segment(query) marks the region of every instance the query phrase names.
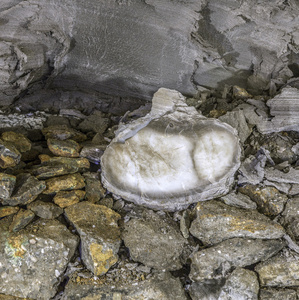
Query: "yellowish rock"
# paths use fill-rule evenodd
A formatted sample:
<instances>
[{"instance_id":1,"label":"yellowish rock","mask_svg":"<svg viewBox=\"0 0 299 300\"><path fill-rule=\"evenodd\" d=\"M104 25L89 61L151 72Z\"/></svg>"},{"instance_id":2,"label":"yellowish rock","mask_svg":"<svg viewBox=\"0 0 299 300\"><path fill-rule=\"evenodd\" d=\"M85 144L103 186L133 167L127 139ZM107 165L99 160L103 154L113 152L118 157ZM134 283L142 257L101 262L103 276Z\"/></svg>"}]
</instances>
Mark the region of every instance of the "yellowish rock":
<instances>
[{"instance_id":1,"label":"yellowish rock","mask_svg":"<svg viewBox=\"0 0 299 300\"><path fill-rule=\"evenodd\" d=\"M1 138L4 141L13 143L14 145L21 153L26 152L31 150L31 146L32 146L31 142L25 135L18 133L10 131L8 131L3 133Z\"/></svg>"},{"instance_id":2,"label":"yellowish rock","mask_svg":"<svg viewBox=\"0 0 299 300\"><path fill-rule=\"evenodd\" d=\"M0 208L0 218L14 214L18 212L19 211L19 207L5 206L1 207Z\"/></svg>"},{"instance_id":3,"label":"yellowish rock","mask_svg":"<svg viewBox=\"0 0 299 300\"><path fill-rule=\"evenodd\" d=\"M53 199L54 203L59 206L59 207L64 208L77 203L84 199L86 192L82 190L74 190L70 191L59 191L55 196Z\"/></svg>"},{"instance_id":4,"label":"yellowish rock","mask_svg":"<svg viewBox=\"0 0 299 300\"><path fill-rule=\"evenodd\" d=\"M71 139L78 142L81 142L87 139L86 135L76 130L71 128L66 125L53 125L42 129L42 133L43 133L46 139L52 138L62 140Z\"/></svg>"},{"instance_id":5,"label":"yellowish rock","mask_svg":"<svg viewBox=\"0 0 299 300\"><path fill-rule=\"evenodd\" d=\"M13 144L9 142L7 142L0 140L0 167L6 169L4 168L14 167L19 163L21 158L21 154Z\"/></svg>"},{"instance_id":6,"label":"yellowish rock","mask_svg":"<svg viewBox=\"0 0 299 300\"><path fill-rule=\"evenodd\" d=\"M65 157L79 157L80 145L76 142L73 140L62 140L52 139L48 139L47 142L48 147L51 152L55 155Z\"/></svg>"}]
</instances>

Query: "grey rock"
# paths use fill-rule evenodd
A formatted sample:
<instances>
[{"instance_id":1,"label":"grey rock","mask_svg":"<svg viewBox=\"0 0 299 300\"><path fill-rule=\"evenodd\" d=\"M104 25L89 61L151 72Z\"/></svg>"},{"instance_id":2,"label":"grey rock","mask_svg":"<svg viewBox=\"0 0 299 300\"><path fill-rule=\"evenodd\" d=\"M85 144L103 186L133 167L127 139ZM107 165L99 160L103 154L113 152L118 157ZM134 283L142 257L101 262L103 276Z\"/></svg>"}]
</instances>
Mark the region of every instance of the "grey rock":
<instances>
[{"instance_id":1,"label":"grey rock","mask_svg":"<svg viewBox=\"0 0 299 300\"><path fill-rule=\"evenodd\" d=\"M245 267L267 259L275 254L285 246L285 243L279 240L258 240L250 239L234 238L222 242L214 246L199 251L194 254L191 259L192 259L190 277L194 281L198 281L214 279L220 279L229 275L230 272L236 267Z\"/></svg>"},{"instance_id":2,"label":"grey rock","mask_svg":"<svg viewBox=\"0 0 299 300\"><path fill-rule=\"evenodd\" d=\"M281 192L285 194L291 193L289 194L292 195L291 191L293 187L292 186L291 184L275 182L270 181L266 180L264 180L263 183L263 185L268 186L272 186L274 187ZM298 192L299 194L299 190L298 188ZM294 191L296 189L295 187ZM299 184L298 187L299 189Z\"/></svg>"},{"instance_id":3,"label":"grey rock","mask_svg":"<svg viewBox=\"0 0 299 300\"><path fill-rule=\"evenodd\" d=\"M259 284L257 276L255 272L248 270L240 268L236 268L231 274L226 281L224 286L222 287L218 300L229 300L233 299L244 300L258 300L259 290Z\"/></svg>"},{"instance_id":4,"label":"grey rock","mask_svg":"<svg viewBox=\"0 0 299 300\"><path fill-rule=\"evenodd\" d=\"M31 210L26 210L21 208L16 215L14 215L12 223L10 225L9 229L14 232L17 232L24 228L34 219L35 215Z\"/></svg>"},{"instance_id":5,"label":"grey rock","mask_svg":"<svg viewBox=\"0 0 299 300\"><path fill-rule=\"evenodd\" d=\"M291 289L285 288L287 289L271 288L263 288L261 289L260 290L260 300L282 300L280 299L289 300L294 300L298 299L296 291Z\"/></svg>"},{"instance_id":6,"label":"grey rock","mask_svg":"<svg viewBox=\"0 0 299 300\"><path fill-rule=\"evenodd\" d=\"M4 200L3 203L4 204L15 206L16 205L23 205L28 204L35 200L39 194L40 194L46 189L46 185L44 181L40 181L36 178L27 173L22 173L24 174L19 174L16 178L16 184L13 192L10 198Z\"/></svg>"},{"instance_id":7,"label":"grey rock","mask_svg":"<svg viewBox=\"0 0 299 300\"><path fill-rule=\"evenodd\" d=\"M67 283L65 291L62 297L62 300L70 299L75 300L85 299L112 300L120 299L127 300L152 299L175 300L187 300L187 298L182 287L179 279L174 277L167 272L156 273L151 279L149 279L139 282L129 283L122 286L115 286L115 284L106 286L104 285L90 285L78 284L71 280Z\"/></svg>"},{"instance_id":8,"label":"grey rock","mask_svg":"<svg viewBox=\"0 0 299 300\"><path fill-rule=\"evenodd\" d=\"M83 132L87 132L92 131L96 133L103 134L107 129L110 123L110 121L102 112L98 111L94 111L92 114L87 117L79 124L78 128Z\"/></svg>"},{"instance_id":9,"label":"grey rock","mask_svg":"<svg viewBox=\"0 0 299 300\"><path fill-rule=\"evenodd\" d=\"M120 232L117 222L120 218L120 215L105 206L93 204L86 201L84 201L70 206L65 209L65 214L68 220L74 225L80 236L81 240L81 257L83 262L89 270L98 276L105 274L109 269L113 265L118 261L118 251L121 243Z\"/></svg>"},{"instance_id":10,"label":"grey rock","mask_svg":"<svg viewBox=\"0 0 299 300\"><path fill-rule=\"evenodd\" d=\"M176 270L182 267L180 260L186 241L181 234L177 225L169 216L162 216L150 210L143 210L140 217L129 220L124 226L123 239L126 246L129 249L132 260L140 262L147 266L152 267L157 269Z\"/></svg>"},{"instance_id":11,"label":"grey rock","mask_svg":"<svg viewBox=\"0 0 299 300\"><path fill-rule=\"evenodd\" d=\"M183 237L187 239L189 236L189 228L191 223L191 219L190 212L189 210L184 210L186 211L183 211L180 221L180 230L183 236Z\"/></svg>"},{"instance_id":12,"label":"grey rock","mask_svg":"<svg viewBox=\"0 0 299 300\"><path fill-rule=\"evenodd\" d=\"M90 161L97 164L101 161L101 158L104 152L107 147L106 145L102 145L102 144L99 145L93 144L89 145L85 145L80 152L80 156L83 157L87 158Z\"/></svg>"},{"instance_id":13,"label":"grey rock","mask_svg":"<svg viewBox=\"0 0 299 300\"><path fill-rule=\"evenodd\" d=\"M27 226L25 230L15 233L9 231L9 226L11 222L11 218L9 217L0 221L0 272L1 276L0 285L0 293L11 295L18 297L48 300L55 295L63 273L73 255L78 244L78 238L74 235L70 233L66 227L56 220L39 220Z\"/></svg>"},{"instance_id":14,"label":"grey rock","mask_svg":"<svg viewBox=\"0 0 299 300\"><path fill-rule=\"evenodd\" d=\"M299 184L292 184L290 190L289 189L289 194L293 196L299 194Z\"/></svg>"},{"instance_id":15,"label":"grey rock","mask_svg":"<svg viewBox=\"0 0 299 300\"><path fill-rule=\"evenodd\" d=\"M12 193L16 183L16 178L15 176L4 173L0 173L0 199L6 199L10 197Z\"/></svg>"},{"instance_id":16,"label":"grey rock","mask_svg":"<svg viewBox=\"0 0 299 300\"><path fill-rule=\"evenodd\" d=\"M105 197L106 191L103 187L101 182L99 178L99 174L98 173L94 173L88 172L90 173L84 173L83 175L85 179L86 187L85 186L86 195L86 199L91 202L94 203L98 202L101 199Z\"/></svg>"},{"instance_id":17,"label":"grey rock","mask_svg":"<svg viewBox=\"0 0 299 300\"><path fill-rule=\"evenodd\" d=\"M274 287L286 287L297 286L299 283L299 255L293 251L285 249L273 257L268 259L268 260L258 264L255 269L259 276L261 286Z\"/></svg>"},{"instance_id":18,"label":"grey rock","mask_svg":"<svg viewBox=\"0 0 299 300\"><path fill-rule=\"evenodd\" d=\"M202 281L198 281L192 282L188 291L190 296L192 300L199 300L197 299L206 300L218 300L220 295L221 289L225 283L225 278L220 278L222 279L213 279Z\"/></svg>"},{"instance_id":19,"label":"grey rock","mask_svg":"<svg viewBox=\"0 0 299 300\"><path fill-rule=\"evenodd\" d=\"M11 167L14 167L19 164L19 163L21 159L21 154L13 144L5 141L0 140L0 167L4 169Z\"/></svg>"},{"instance_id":20,"label":"grey rock","mask_svg":"<svg viewBox=\"0 0 299 300\"><path fill-rule=\"evenodd\" d=\"M38 217L45 219L54 219L56 218L63 213L63 209L53 203L49 202L45 202L38 200L37 200L27 205L27 208L34 212Z\"/></svg>"},{"instance_id":21,"label":"grey rock","mask_svg":"<svg viewBox=\"0 0 299 300\"><path fill-rule=\"evenodd\" d=\"M299 184L299 170L290 167L289 171L286 173L276 169L270 168L265 168L265 178L270 181L282 183L290 183Z\"/></svg>"},{"instance_id":22,"label":"grey rock","mask_svg":"<svg viewBox=\"0 0 299 300\"><path fill-rule=\"evenodd\" d=\"M200 202L198 203L194 210L196 217L192 223L190 229L190 233L199 239L205 244L215 244L227 239L235 237L243 237L261 239L274 239L281 238L284 233L283 227L256 211L243 209L235 207L229 206L219 201L211 200L212 201Z\"/></svg>"},{"instance_id":23,"label":"grey rock","mask_svg":"<svg viewBox=\"0 0 299 300\"><path fill-rule=\"evenodd\" d=\"M228 205L246 209L256 209L258 205L247 196L241 193L232 192L220 198L224 203Z\"/></svg>"},{"instance_id":24,"label":"grey rock","mask_svg":"<svg viewBox=\"0 0 299 300\"><path fill-rule=\"evenodd\" d=\"M280 221L290 236L297 240L299 239L299 226L298 228L299 222L299 217L298 213L299 209L299 198L295 197L288 200L285 207L284 211L282 213L282 218Z\"/></svg>"}]
</instances>

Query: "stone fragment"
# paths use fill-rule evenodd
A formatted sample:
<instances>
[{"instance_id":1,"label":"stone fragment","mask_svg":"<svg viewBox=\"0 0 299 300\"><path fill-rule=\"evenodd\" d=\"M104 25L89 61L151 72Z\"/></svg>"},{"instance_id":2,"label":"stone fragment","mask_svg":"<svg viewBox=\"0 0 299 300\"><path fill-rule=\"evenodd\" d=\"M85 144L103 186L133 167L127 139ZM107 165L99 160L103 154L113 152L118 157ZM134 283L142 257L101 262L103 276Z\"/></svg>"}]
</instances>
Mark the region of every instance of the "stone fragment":
<instances>
[{"instance_id":1,"label":"stone fragment","mask_svg":"<svg viewBox=\"0 0 299 300\"><path fill-rule=\"evenodd\" d=\"M177 225L171 218L166 215L162 216L150 210L144 210L139 218L133 218L124 225L123 239L126 246L129 249L132 260L140 262L147 266L152 267L157 269L176 270L181 268L180 256L182 253L186 241L181 234Z\"/></svg>"},{"instance_id":2,"label":"stone fragment","mask_svg":"<svg viewBox=\"0 0 299 300\"><path fill-rule=\"evenodd\" d=\"M38 217L45 219L54 219L56 218L63 213L63 209L59 207L53 203L49 202L44 202L40 200L37 200L32 203L28 205L27 204L27 208L34 212Z\"/></svg>"},{"instance_id":3,"label":"stone fragment","mask_svg":"<svg viewBox=\"0 0 299 300\"><path fill-rule=\"evenodd\" d=\"M114 202L112 198L108 197L106 198L101 199L98 203L99 205L103 205L111 209L113 208Z\"/></svg>"},{"instance_id":4,"label":"stone fragment","mask_svg":"<svg viewBox=\"0 0 299 300\"><path fill-rule=\"evenodd\" d=\"M276 169L270 168L265 168L265 176L267 180L282 183L288 183L299 184L299 170L290 167L288 172L286 173Z\"/></svg>"},{"instance_id":5,"label":"stone fragment","mask_svg":"<svg viewBox=\"0 0 299 300\"><path fill-rule=\"evenodd\" d=\"M3 204L12 205L12 206L19 205L23 205L28 204L35 200L39 194L40 194L46 189L46 185L44 181L40 181L36 178L27 173L25 173L17 175L15 188L10 198L3 200Z\"/></svg>"},{"instance_id":6,"label":"stone fragment","mask_svg":"<svg viewBox=\"0 0 299 300\"><path fill-rule=\"evenodd\" d=\"M255 272L241 268L236 268L231 274L226 281L222 288L218 300L229 300L233 299L240 300L258 300L259 290L259 284L257 276Z\"/></svg>"},{"instance_id":7,"label":"stone fragment","mask_svg":"<svg viewBox=\"0 0 299 300\"><path fill-rule=\"evenodd\" d=\"M6 199L10 197L12 193L16 183L16 177L12 175L4 173L0 173L0 199Z\"/></svg>"},{"instance_id":8,"label":"stone fragment","mask_svg":"<svg viewBox=\"0 0 299 300\"><path fill-rule=\"evenodd\" d=\"M42 193L46 194L56 193L62 190L70 190L81 189L85 187L85 183L84 178L81 174L77 173L73 174L67 175L51 178L46 180L46 186L47 188Z\"/></svg>"},{"instance_id":9,"label":"stone fragment","mask_svg":"<svg viewBox=\"0 0 299 300\"><path fill-rule=\"evenodd\" d=\"M252 239L235 238L226 240L214 246L198 251L191 257L192 261L191 265L190 278L194 281L199 281L213 279L220 279L227 276L235 267L245 267L267 259L275 254L285 246L285 243L279 240L264 240L258 239L256 240Z\"/></svg>"},{"instance_id":10,"label":"stone fragment","mask_svg":"<svg viewBox=\"0 0 299 300\"><path fill-rule=\"evenodd\" d=\"M287 195L282 194L274 187L263 187L256 185L252 185L248 184L248 185L239 188L239 192L240 192L250 197L257 205L259 210L266 215L275 216L282 212L284 206L288 199Z\"/></svg>"},{"instance_id":11,"label":"stone fragment","mask_svg":"<svg viewBox=\"0 0 299 300\"><path fill-rule=\"evenodd\" d=\"M289 189L289 194L293 196L299 194L299 184L292 184L290 190Z\"/></svg>"},{"instance_id":12,"label":"stone fragment","mask_svg":"<svg viewBox=\"0 0 299 300\"><path fill-rule=\"evenodd\" d=\"M27 209L27 210L21 208L16 215L14 215L12 222L10 225L9 230L15 232L17 232L24 228L34 219L35 215L32 211Z\"/></svg>"},{"instance_id":13,"label":"stone fragment","mask_svg":"<svg viewBox=\"0 0 299 300\"><path fill-rule=\"evenodd\" d=\"M10 215L13 214L17 213L19 211L19 207L3 206L1 206L0 209L0 218L2 218Z\"/></svg>"},{"instance_id":14,"label":"stone fragment","mask_svg":"<svg viewBox=\"0 0 299 300\"><path fill-rule=\"evenodd\" d=\"M96 133L103 134L107 129L110 123L110 121L106 116L105 118L105 114L99 111L95 110L92 114L88 116L80 123L78 128L83 132L87 132L92 131Z\"/></svg>"},{"instance_id":15,"label":"stone fragment","mask_svg":"<svg viewBox=\"0 0 299 300\"><path fill-rule=\"evenodd\" d=\"M297 300L297 294L295 290L286 288L287 289L277 288L263 288L261 289L260 290L260 300Z\"/></svg>"},{"instance_id":16,"label":"stone fragment","mask_svg":"<svg viewBox=\"0 0 299 300\"><path fill-rule=\"evenodd\" d=\"M190 215L190 211L188 210L184 210L180 220L180 230L183 236L183 237L187 239L189 236L189 229L191 222Z\"/></svg>"},{"instance_id":17,"label":"stone fragment","mask_svg":"<svg viewBox=\"0 0 299 300\"><path fill-rule=\"evenodd\" d=\"M292 237L297 240L299 240L299 213L298 215L299 207L299 197L295 197L288 200L288 202L286 203L284 211L282 213L282 218L280 221L281 223L285 228L288 234Z\"/></svg>"},{"instance_id":18,"label":"stone fragment","mask_svg":"<svg viewBox=\"0 0 299 300\"><path fill-rule=\"evenodd\" d=\"M65 209L65 214L68 219L75 227L81 238L81 258L87 268L97 276L105 274L109 269L112 266L118 261L118 256L117 254L121 243L120 234L120 230L117 223L120 218L120 215L105 206L93 204L86 201L84 201L70 206Z\"/></svg>"},{"instance_id":19,"label":"stone fragment","mask_svg":"<svg viewBox=\"0 0 299 300\"><path fill-rule=\"evenodd\" d=\"M257 206L255 202L254 202L247 196L241 193L232 192L220 198L224 203L228 205L246 209L256 209Z\"/></svg>"},{"instance_id":20,"label":"stone fragment","mask_svg":"<svg viewBox=\"0 0 299 300\"><path fill-rule=\"evenodd\" d=\"M299 286L299 256L296 252L286 249L283 251L265 261L258 264L255 269L259 276L261 286L274 287L284 287Z\"/></svg>"},{"instance_id":21,"label":"stone fragment","mask_svg":"<svg viewBox=\"0 0 299 300\"><path fill-rule=\"evenodd\" d=\"M253 210L247 210L235 207L229 206L219 201L211 200L212 201L199 202L194 210L196 217L192 223L190 229L190 233L202 241L203 243L208 245L218 243L226 239L237 237L243 237L261 239L274 239L281 238L284 234L284 229L277 223L271 220L267 217Z\"/></svg>"},{"instance_id":22,"label":"stone fragment","mask_svg":"<svg viewBox=\"0 0 299 300\"><path fill-rule=\"evenodd\" d=\"M0 220L0 272L1 276L0 285L0 293L11 295L19 297L38 299L51 299L56 293L64 272L73 255L78 244L78 238L74 235L70 233L66 227L56 220L39 220L30 224L24 229L16 233L9 231L9 226L13 217L9 217L9 220L6 219Z\"/></svg>"},{"instance_id":23,"label":"stone fragment","mask_svg":"<svg viewBox=\"0 0 299 300\"><path fill-rule=\"evenodd\" d=\"M20 133L18 133L11 131L6 132L2 133L1 139L6 142L9 142L13 144L19 152L23 153L31 150L31 141L24 135Z\"/></svg>"},{"instance_id":24,"label":"stone fragment","mask_svg":"<svg viewBox=\"0 0 299 300\"><path fill-rule=\"evenodd\" d=\"M224 115L219 117L219 120L226 123L230 125L238 131L238 133L241 143L244 143L251 133L251 129L248 127L244 114L242 110L235 110L237 111L228 112Z\"/></svg>"},{"instance_id":25,"label":"stone fragment","mask_svg":"<svg viewBox=\"0 0 299 300\"><path fill-rule=\"evenodd\" d=\"M48 139L47 142L49 149L54 155L65 157L79 157L80 145L76 142L73 140L67 139L69 140L62 140L52 139Z\"/></svg>"},{"instance_id":26,"label":"stone fragment","mask_svg":"<svg viewBox=\"0 0 299 300\"><path fill-rule=\"evenodd\" d=\"M86 135L80 132L65 125L54 125L42 129L42 132L47 140L49 139L53 139L64 140L71 139L77 142L81 142L86 140L87 139Z\"/></svg>"},{"instance_id":27,"label":"stone fragment","mask_svg":"<svg viewBox=\"0 0 299 300\"><path fill-rule=\"evenodd\" d=\"M89 145L83 146L83 147L80 153L80 156L86 158L94 163L99 163L104 152L107 147L106 145L101 145L91 144L93 145Z\"/></svg>"},{"instance_id":28,"label":"stone fragment","mask_svg":"<svg viewBox=\"0 0 299 300\"><path fill-rule=\"evenodd\" d=\"M161 88L154 94L151 112L144 117L138 119L126 125L121 123L115 137L105 151L101 159L102 173L102 181L107 190L131 202L152 208L172 211L185 209L189 204L218 197L227 193L233 181L234 175L240 164L240 153L239 139L235 130L229 125L214 119L208 119L197 112L195 108L187 105L182 94L174 90Z\"/></svg>"},{"instance_id":29,"label":"stone fragment","mask_svg":"<svg viewBox=\"0 0 299 300\"><path fill-rule=\"evenodd\" d=\"M225 282L225 278L220 278L222 279L213 279L201 281L196 281L191 283L189 290L189 294L192 300L218 300L222 288Z\"/></svg>"},{"instance_id":30,"label":"stone fragment","mask_svg":"<svg viewBox=\"0 0 299 300\"><path fill-rule=\"evenodd\" d=\"M292 188L292 185L290 184L285 183L273 182L266 180L264 180L263 183L265 186L272 186L274 187L281 192L282 192L285 194L291 193L290 192Z\"/></svg>"},{"instance_id":31,"label":"stone fragment","mask_svg":"<svg viewBox=\"0 0 299 300\"><path fill-rule=\"evenodd\" d=\"M17 149L13 144L0 140L0 167L4 169L15 166L20 162L21 156L20 152Z\"/></svg>"},{"instance_id":32,"label":"stone fragment","mask_svg":"<svg viewBox=\"0 0 299 300\"><path fill-rule=\"evenodd\" d=\"M58 157L51 157L43 155L44 156L40 156L41 161L41 165L33 166L30 170L31 174L35 176L40 179L44 179L62 175L71 174L78 172L82 172L87 170L90 166L88 159L84 158L80 158Z\"/></svg>"},{"instance_id":33,"label":"stone fragment","mask_svg":"<svg viewBox=\"0 0 299 300\"><path fill-rule=\"evenodd\" d=\"M99 174L97 173L92 173L88 172L90 173L84 173L83 175L85 179L86 185L85 189L86 193L86 199L91 202L94 203L105 197L106 191L103 187L101 182L99 179Z\"/></svg>"},{"instance_id":34,"label":"stone fragment","mask_svg":"<svg viewBox=\"0 0 299 300\"><path fill-rule=\"evenodd\" d=\"M64 208L77 203L84 199L86 192L82 190L72 190L70 191L60 191L54 196L53 200L55 204L62 208Z\"/></svg>"},{"instance_id":35,"label":"stone fragment","mask_svg":"<svg viewBox=\"0 0 299 300\"><path fill-rule=\"evenodd\" d=\"M243 88L239 86L235 85L233 87L233 97L237 99L243 99L252 98L252 95L249 93Z\"/></svg>"}]
</instances>

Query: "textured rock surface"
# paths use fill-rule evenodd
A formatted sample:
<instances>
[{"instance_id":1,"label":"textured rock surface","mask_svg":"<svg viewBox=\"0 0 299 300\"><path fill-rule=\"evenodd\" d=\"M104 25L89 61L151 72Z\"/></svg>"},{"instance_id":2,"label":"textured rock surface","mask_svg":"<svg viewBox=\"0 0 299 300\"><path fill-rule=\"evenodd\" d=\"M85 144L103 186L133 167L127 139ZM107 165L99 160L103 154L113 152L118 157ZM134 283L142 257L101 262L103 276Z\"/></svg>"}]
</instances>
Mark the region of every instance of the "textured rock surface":
<instances>
[{"instance_id":1,"label":"textured rock surface","mask_svg":"<svg viewBox=\"0 0 299 300\"><path fill-rule=\"evenodd\" d=\"M80 145L76 142L73 140L62 140L48 139L47 142L49 149L53 154L57 156L68 157L79 157L79 155Z\"/></svg>"},{"instance_id":2,"label":"textured rock surface","mask_svg":"<svg viewBox=\"0 0 299 300\"><path fill-rule=\"evenodd\" d=\"M38 217L45 219L54 219L56 218L63 213L63 209L62 209L53 203L40 201L41 200L37 200L27 206L27 208L34 212Z\"/></svg>"},{"instance_id":3,"label":"textured rock surface","mask_svg":"<svg viewBox=\"0 0 299 300\"><path fill-rule=\"evenodd\" d=\"M243 267L257 263L257 262L265 260L275 254L284 247L285 243L278 240L258 240L251 239L233 238L206 249L197 252L193 255L190 274L190 278L195 281L214 279L220 279L226 276L236 267Z\"/></svg>"},{"instance_id":4,"label":"textured rock surface","mask_svg":"<svg viewBox=\"0 0 299 300\"><path fill-rule=\"evenodd\" d=\"M298 299L297 297L297 293L295 290L289 289L283 289L267 288L264 288L260 289L260 300L278 300L282 299L287 300L294 300Z\"/></svg>"},{"instance_id":5,"label":"textured rock surface","mask_svg":"<svg viewBox=\"0 0 299 300\"><path fill-rule=\"evenodd\" d=\"M299 197L294 197L296 198L289 199L282 214L282 216L281 223L285 226L287 233L297 240L299 239L299 217L298 213L299 209Z\"/></svg>"},{"instance_id":6,"label":"textured rock surface","mask_svg":"<svg viewBox=\"0 0 299 300\"><path fill-rule=\"evenodd\" d=\"M235 207L229 206L219 201L212 200L210 201L202 202L198 203L195 209L196 218L192 223L190 229L190 233L199 239L205 244L214 244L230 238L237 237L257 238L264 239L272 239L281 238L284 233L284 229L279 224L272 221L265 216L253 210L248 210Z\"/></svg>"},{"instance_id":7,"label":"textured rock surface","mask_svg":"<svg viewBox=\"0 0 299 300\"><path fill-rule=\"evenodd\" d=\"M23 230L18 233L13 233L9 232L9 226L12 218L7 219L0 220L0 271L1 276L0 285L0 293L28 298L48 300L56 294L56 289L61 280L61 276L74 253L78 243L78 238L74 235L70 233L66 227L56 220L46 221L38 221L29 225ZM9 269L4 266L11 265Z\"/></svg>"},{"instance_id":8,"label":"textured rock surface","mask_svg":"<svg viewBox=\"0 0 299 300\"><path fill-rule=\"evenodd\" d=\"M0 199L6 199L10 197L12 193L16 183L16 178L15 176L3 173L0 173Z\"/></svg>"},{"instance_id":9,"label":"textured rock surface","mask_svg":"<svg viewBox=\"0 0 299 300\"><path fill-rule=\"evenodd\" d=\"M71 191L60 191L55 195L53 199L54 203L58 205L59 207L64 208L79 202L80 201L84 199L86 192L82 190L73 190Z\"/></svg>"},{"instance_id":10,"label":"textured rock surface","mask_svg":"<svg viewBox=\"0 0 299 300\"><path fill-rule=\"evenodd\" d=\"M225 204L238 207L240 208L249 209L256 209L257 207L256 203L252 201L249 197L241 193L237 193L233 192L231 193L221 197L221 199Z\"/></svg>"},{"instance_id":11,"label":"textured rock surface","mask_svg":"<svg viewBox=\"0 0 299 300\"><path fill-rule=\"evenodd\" d=\"M159 215L150 210L144 210L139 218L133 218L125 224L124 228L123 239L126 246L129 250L132 258L136 261L141 262L147 266L152 267L157 269L176 270L181 268L180 256L183 251L184 245L186 242L176 225L169 217Z\"/></svg>"},{"instance_id":12,"label":"textured rock surface","mask_svg":"<svg viewBox=\"0 0 299 300\"><path fill-rule=\"evenodd\" d=\"M81 247L82 259L87 268L96 275L102 275L106 273L112 265L116 263L118 259L118 255L117 255L121 241L120 236L120 231L117 222L120 218L120 215L105 206L93 204L86 201L67 207L65 211L66 216L75 227L81 238Z\"/></svg>"}]
</instances>

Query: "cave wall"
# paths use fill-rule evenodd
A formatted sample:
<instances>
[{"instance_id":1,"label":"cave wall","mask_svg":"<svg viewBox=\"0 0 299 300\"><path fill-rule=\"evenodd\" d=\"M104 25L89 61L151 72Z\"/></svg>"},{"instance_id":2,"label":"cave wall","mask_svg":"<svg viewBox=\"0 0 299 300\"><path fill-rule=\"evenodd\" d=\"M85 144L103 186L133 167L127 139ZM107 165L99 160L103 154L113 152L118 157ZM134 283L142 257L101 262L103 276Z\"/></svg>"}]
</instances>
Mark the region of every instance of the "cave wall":
<instances>
[{"instance_id":1,"label":"cave wall","mask_svg":"<svg viewBox=\"0 0 299 300\"><path fill-rule=\"evenodd\" d=\"M238 84L256 93L266 90L274 91L293 77L299 75L299 2L295 0L250 0L246 1L218 0L83 0L2 0L0 4L0 105L6 105L21 97L42 89L77 91L86 93L99 92L126 97L134 97L146 100L161 86L176 89L186 95L194 95L200 87L221 89L224 84Z\"/></svg>"}]
</instances>

